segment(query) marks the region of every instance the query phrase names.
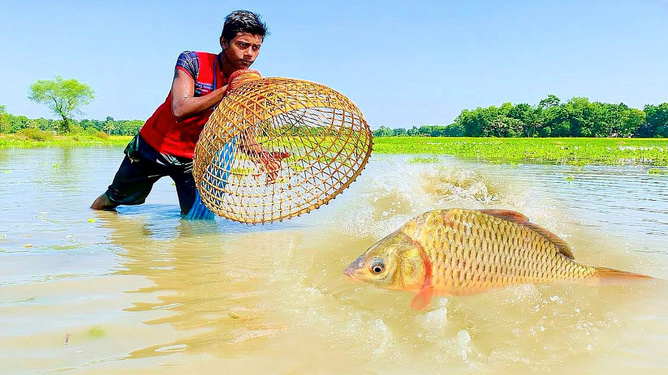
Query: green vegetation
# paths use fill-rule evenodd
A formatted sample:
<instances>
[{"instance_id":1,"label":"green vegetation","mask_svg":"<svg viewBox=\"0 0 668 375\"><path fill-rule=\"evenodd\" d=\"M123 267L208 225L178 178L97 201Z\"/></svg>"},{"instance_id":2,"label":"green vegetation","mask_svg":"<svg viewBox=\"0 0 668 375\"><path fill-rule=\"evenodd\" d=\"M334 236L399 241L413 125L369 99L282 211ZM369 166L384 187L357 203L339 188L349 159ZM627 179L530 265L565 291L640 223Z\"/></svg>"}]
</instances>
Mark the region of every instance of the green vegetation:
<instances>
[{"instance_id":1,"label":"green vegetation","mask_svg":"<svg viewBox=\"0 0 668 375\"><path fill-rule=\"evenodd\" d=\"M463 136L470 137L593 137L601 138L612 137L624 138L635 137L643 138L668 137L668 102L657 105L646 105L643 110L628 107L625 103L616 104L591 102L586 98L576 97L563 104L555 95L550 95L535 106L523 103L517 104L505 103L498 107L477 108L473 110L464 109L451 125L443 126L430 126L414 127L408 130L402 128L392 129L383 126L374 132L375 137L408 136L457 137Z\"/></svg>"},{"instance_id":2,"label":"green vegetation","mask_svg":"<svg viewBox=\"0 0 668 375\"><path fill-rule=\"evenodd\" d=\"M0 148L9 147L39 147L50 146L61 147L84 146L98 146L102 145L109 146L124 146L131 140L132 136L110 136L106 134L101 136L96 134L84 134L56 135L51 132L46 132L33 129L27 129L14 134L0 134Z\"/></svg>"},{"instance_id":3,"label":"green vegetation","mask_svg":"<svg viewBox=\"0 0 668 375\"><path fill-rule=\"evenodd\" d=\"M441 137L392 137L374 139L374 153L399 154L446 155L470 159L497 162L562 164L577 165L595 164L618 165L631 164L657 166L668 166L668 139L659 139L575 138L478 138L456 137L449 138Z\"/></svg>"},{"instance_id":4,"label":"green vegetation","mask_svg":"<svg viewBox=\"0 0 668 375\"><path fill-rule=\"evenodd\" d=\"M408 161L412 163L435 163L438 158L425 156L448 155L463 158L496 162L527 163L558 163L576 165L590 164L668 166L668 102L657 105L646 105L643 110L631 108L623 103L615 104L591 102L586 98L573 98L564 103L552 94L535 105L505 103L498 107L477 108L473 110L464 109L451 125L427 125L410 129L381 127L373 132L375 137L374 153L421 154ZM94 99L92 88L73 79L66 80L56 76L55 81L41 80L31 85L30 99L46 105L63 120L35 119L7 113L4 106L0 105L0 147L126 145L144 124L142 120L116 120L109 116L104 120L74 120L71 115ZM309 148L318 145L323 151L338 141L331 134L314 133L313 129L289 125L293 147ZM283 136L269 141L271 148L283 149ZM666 174L665 169L651 168L648 174Z\"/></svg>"},{"instance_id":5,"label":"green vegetation","mask_svg":"<svg viewBox=\"0 0 668 375\"><path fill-rule=\"evenodd\" d=\"M137 120L114 120L114 118L109 116L104 120L92 120L86 119L79 121L72 119L69 120L68 131L63 131L62 121L42 118L36 119L30 119L25 116L19 115L13 115L6 112L4 106L0 105L0 135L5 134L14 134L21 135L22 132L35 132L39 131L53 135L80 135L84 137L94 137L101 138L116 135L134 136L143 125L145 121Z\"/></svg>"},{"instance_id":6,"label":"green vegetation","mask_svg":"<svg viewBox=\"0 0 668 375\"><path fill-rule=\"evenodd\" d=\"M408 160L412 163L431 163L439 161L435 156L445 155L475 160L483 160L493 162L566 164L573 165L601 164L612 165L622 165L626 164L645 165L656 167L668 165L668 139L575 138L482 138L460 137L394 137L390 138L375 138L374 143L374 153L389 154L411 154L416 156ZM42 133L22 132L17 134L7 135L0 134L0 147L78 146L125 146L130 140L131 136L94 136L73 135L67 136L51 135L45 139L40 138ZM651 168L648 173L653 174L667 174L665 169Z\"/></svg>"},{"instance_id":7,"label":"green vegetation","mask_svg":"<svg viewBox=\"0 0 668 375\"><path fill-rule=\"evenodd\" d=\"M105 336L106 334L106 330L100 326L95 326L91 328L90 328L87 333L91 338L101 338Z\"/></svg>"},{"instance_id":8,"label":"green vegetation","mask_svg":"<svg viewBox=\"0 0 668 375\"><path fill-rule=\"evenodd\" d=\"M425 164L436 163L440 160L438 158L432 157L414 157L410 159L409 158L409 163L423 163Z\"/></svg>"},{"instance_id":9,"label":"green vegetation","mask_svg":"<svg viewBox=\"0 0 668 375\"><path fill-rule=\"evenodd\" d=\"M78 135L101 138L111 135L119 135L134 136L143 125L145 121L137 120L114 120L114 118L109 116L104 120L93 120L85 119L78 121L70 118L68 127L70 131L64 131L60 120L46 119L42 118L36 119L30 119L25 116L19 115L13 115L6 112L4 106L0 105L0 134L15 134L20 133L25 130L46 132L52 135Z\"/></svg>"},{"instance_id":10,"label":"green vegetation","mask_svg":"<svg viewBox=\"0 0 668 375\"><path fill-rule=\"evenodd\" d=\"M64 79L60 76L56 76L55 80L39 80L31 85L29 99L38 103L45 104L55 114L62 118L59 131L61 133L66 133L70 132L70 125L73 113L81 113L80 108L90 103L94 98L94 92L92 88L74 79Z\"/></svg>"}]
</instances>

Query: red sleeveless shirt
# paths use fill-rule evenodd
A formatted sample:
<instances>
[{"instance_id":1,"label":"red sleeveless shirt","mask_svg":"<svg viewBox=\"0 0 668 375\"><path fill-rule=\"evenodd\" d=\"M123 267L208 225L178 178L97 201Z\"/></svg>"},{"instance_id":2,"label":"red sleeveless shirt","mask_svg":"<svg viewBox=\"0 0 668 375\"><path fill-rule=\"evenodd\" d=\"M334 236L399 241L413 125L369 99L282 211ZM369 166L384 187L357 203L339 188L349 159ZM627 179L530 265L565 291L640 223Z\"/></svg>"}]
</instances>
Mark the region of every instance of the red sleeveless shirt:
<instances>
[{"instance_id":1,"label":"red sleeveless shirt","mask_svg":"<svg viewBox=\"0 0 668 375\"><path fill-rule=\"evenodd\" d=\"M160 153L189 158L193 158L195 145L204 126L213 112L212 108L178 121L174 116L171 109L172 101L172 92L170 91L164 103L160 105L154 113L146 122L140 130L141 137L152 147ZM220 66L216 54L200 52L185 51L180 55L174 70L182 70L191 76L195 82L195 97L206 95L227 83Z\"/></svg>"}]
</instances>

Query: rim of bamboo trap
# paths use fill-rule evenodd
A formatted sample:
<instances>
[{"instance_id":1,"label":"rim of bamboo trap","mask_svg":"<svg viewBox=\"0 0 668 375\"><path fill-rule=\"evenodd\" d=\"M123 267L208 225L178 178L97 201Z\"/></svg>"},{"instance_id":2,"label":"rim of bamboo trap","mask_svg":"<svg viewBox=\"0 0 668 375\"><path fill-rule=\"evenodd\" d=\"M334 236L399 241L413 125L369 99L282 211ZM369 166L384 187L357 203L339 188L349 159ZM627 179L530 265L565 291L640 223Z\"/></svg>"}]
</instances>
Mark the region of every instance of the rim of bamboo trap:
<instances>
[{"instance_id":1,"label":"rim of bamboo trap","mask_svg":"<svg viewBox=\"0 0 668 375\"><path fill-rule=\"evenodd\" d=\"M204 127L195 150L193 173L202 201L215 214L234 221L256 224L280 221L304 214L328 203L349 186L358 177L368 161L373 147L372 134L369 126L357 106L342 94L324 85L304 80L271 77L251 81L240 86L222 100ZM271 183L271 175L258 160L263 157L271 161L280 161L275 180ZM257 145L271 153L267 154L256 154Z\"/></svg>"}]
</instances>

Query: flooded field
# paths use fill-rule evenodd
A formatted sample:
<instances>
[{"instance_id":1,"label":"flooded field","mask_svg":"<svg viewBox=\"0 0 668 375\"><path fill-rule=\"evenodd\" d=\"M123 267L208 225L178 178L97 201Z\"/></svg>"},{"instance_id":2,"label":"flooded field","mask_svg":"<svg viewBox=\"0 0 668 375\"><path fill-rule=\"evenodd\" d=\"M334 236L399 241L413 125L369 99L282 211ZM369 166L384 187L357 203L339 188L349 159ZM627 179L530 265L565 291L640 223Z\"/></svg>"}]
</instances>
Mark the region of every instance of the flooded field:
<instances>
[{"instance_id":1,"label":"flooded field","mask_svg":"<svg viewBox=\"0 0 668 375\"><path fill-rule=\"evenodd\" d=\"M564 238L573 247L576 260L589 265L610 267L668 279L668 174L648 174L648 167L578 167L551 165L481 164L448 158L374 155L359 179L339 197L317 211L289 221L268 225L247 226L219 219L207 222L181 221L174 187L169 179L160 180L144 206L118 208L118 213L90 211L89 205L109 184L122 158L122 148L49 148L41 149L0 149L0 367L0 373L95 373L364 374L612 373L661 374L668 372L668 285L663 281L625 286L529 285L501 289L467 297L438 298L424 311L410 310L411 293L378 289L368 285L350 283L341 276L344 268L372 244L424 210L453 207L514 209Z\"/></svg>"}]
</instances>

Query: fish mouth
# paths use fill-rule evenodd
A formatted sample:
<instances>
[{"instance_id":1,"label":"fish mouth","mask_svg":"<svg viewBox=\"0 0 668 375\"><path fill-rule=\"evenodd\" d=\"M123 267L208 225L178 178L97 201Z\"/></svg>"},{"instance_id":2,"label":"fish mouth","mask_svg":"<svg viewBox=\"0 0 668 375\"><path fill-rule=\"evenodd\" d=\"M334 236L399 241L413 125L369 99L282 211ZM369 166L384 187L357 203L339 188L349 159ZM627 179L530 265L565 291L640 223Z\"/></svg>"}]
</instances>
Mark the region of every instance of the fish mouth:
<instances>
[{"instance_id":1,"label":"fish mouth","mask_svg":"<svg viewBox=\"0 0 668 375\"><path fill-rule=\"evenodd\" d=\"M356 276L358 270L357 261L351 264L344 270L343 275L346 279L352 282L359 282L359 278L357 277Z\"/></svg>"}]
</instances>

